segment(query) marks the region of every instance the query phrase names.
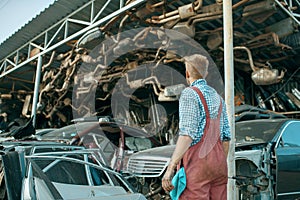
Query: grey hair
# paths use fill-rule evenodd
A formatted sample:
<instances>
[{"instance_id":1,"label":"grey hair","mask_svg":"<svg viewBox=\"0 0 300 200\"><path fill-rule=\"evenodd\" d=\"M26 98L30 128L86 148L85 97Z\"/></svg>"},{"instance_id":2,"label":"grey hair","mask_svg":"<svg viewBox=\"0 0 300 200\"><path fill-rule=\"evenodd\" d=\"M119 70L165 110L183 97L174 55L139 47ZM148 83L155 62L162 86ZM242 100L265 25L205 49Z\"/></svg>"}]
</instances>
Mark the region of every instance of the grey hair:
<instances>
[{"instance_id":1,"label":"grey hair","mask_svg":"<svg viewBox=\"0 0 300 200\"><path fill-rule=\"evenodd\" d=\"M209 62L207 58L207 57L204 56L199 54L194 54L192 55L183 57L184 61L190 64L194 69L188 71L195 71L203 77L201 78L206 78L208 72L208 68ZM196 78L198 77L193 77Z\"/></svg>"}]
</instances>

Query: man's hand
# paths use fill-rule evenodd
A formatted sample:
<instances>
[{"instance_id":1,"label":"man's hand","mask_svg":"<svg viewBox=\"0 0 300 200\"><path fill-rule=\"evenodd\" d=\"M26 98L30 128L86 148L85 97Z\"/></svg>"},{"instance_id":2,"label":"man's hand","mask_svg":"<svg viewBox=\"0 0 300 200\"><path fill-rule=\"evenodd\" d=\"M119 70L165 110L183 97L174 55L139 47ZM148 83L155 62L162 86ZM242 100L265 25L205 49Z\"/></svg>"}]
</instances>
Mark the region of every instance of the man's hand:
<instances>
[{"instance_id":1,"label":"man's hand","mask_svg":"<svg viewBox=\"0 0 300 200\"><path fill-rule=\"evenodd\" d=\"M188 149L189 148L192 141L192 138L189 136L185 135L183 136L179 136L177 142L176 146L169 164L165 174L162 180L162 185L163 189L167 192L170 192L174 187L171 182L172 179L174 175L174 170L175 170L177 165L181 160L184 154Z\"/></svg>"},{"instance_id":2,"label":"man's hand","mask_svg":"<svg viewBox=\"0 0 300 200\"><path fill-rule=\"evenodd\" d=\"M173 175L174 177L174 170L171 170L168 168L165 174L162 179L162 185L163 189L167 192L171 192L169 191L173 190L174 187L171 182L172 180Z\"/></svg>"}]
</instances>

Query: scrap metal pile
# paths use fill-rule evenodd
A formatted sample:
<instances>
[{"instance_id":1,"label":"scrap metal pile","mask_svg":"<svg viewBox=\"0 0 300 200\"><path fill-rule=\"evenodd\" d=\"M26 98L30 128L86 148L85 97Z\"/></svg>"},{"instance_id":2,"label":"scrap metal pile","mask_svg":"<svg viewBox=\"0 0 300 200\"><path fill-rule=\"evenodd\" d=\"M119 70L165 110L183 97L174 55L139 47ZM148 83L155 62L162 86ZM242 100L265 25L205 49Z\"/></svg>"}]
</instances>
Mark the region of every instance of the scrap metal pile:
<instances>
[{"instance_id":1,"label":"scrap metal pile","mask_svg":"<svg viewBox=\"0 0 300 200\"><path fill-rule=\"evenodd\" d=\"M203 0L188 1L166 0L158 1L152 0L138 8L132 9L116 17L99 27L88 32L75 41L70 42L67 52L54 52L44 57L37 118L39 127L59 127L68 124L74 117L99 116L110 116L130 125L143 127L148 131L165 135L170 133L174 134L178 128L177 105L179 95L185 84L184 75L185 71L182 56L194 53L197 45L190 43L190 39L201 45L211 57L216 64L218 71L223 75L223 47L222 0L213 1ZM282 84L295 82L299 85L299 75L296 55L300 45L299 41L298 24L283 9L293 8L296 13L300 4L283 1L265 0L233 0L234 52L236 75L235 91L236 105L249 104L279 112L296 111L300 109L300 92L295 86L288 91L279 90ZM23 102L22 110L24 115L30 108L29 104L31 95L28 91L26 94L18 94L10 98ZM173 31L179 33L172 36ZM183 34L190 38L184 39Z\"/></svg>"}]
</instances>

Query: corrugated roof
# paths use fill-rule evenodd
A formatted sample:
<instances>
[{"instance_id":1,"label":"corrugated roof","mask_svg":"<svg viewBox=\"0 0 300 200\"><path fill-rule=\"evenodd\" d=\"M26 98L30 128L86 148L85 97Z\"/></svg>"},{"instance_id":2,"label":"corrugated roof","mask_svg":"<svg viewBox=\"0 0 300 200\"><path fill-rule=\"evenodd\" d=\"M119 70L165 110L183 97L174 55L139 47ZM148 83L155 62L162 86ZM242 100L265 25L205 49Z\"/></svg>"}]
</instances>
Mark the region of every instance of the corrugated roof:
<instances>
[{"instance_id":1,"label":"corrugated roof","mask_svg":"<svg viewBox=\"0 0 300 200\"><path fill-rule=\"evenodd\" d=\"M60 0L56 1L43 11L31 20L12 35L0 44L0 60L1 60L8 55L25 44L32 39L45 30L77 9L81 6L90 1L90 0ZM105 2L103 0L103 5Z\"/></svg>"},{"instance_id":2,"label":"corrugated roof","mask_svg":"<svg viewBox=\"0 0 300 200\"><path fill-rule=\"evenodd\" d=\"M34 18L27 23L0 45L0 60L4 62L0 67L0 74L1 90L7 91L14 90L24 90L32 91L34 86L34 82L36 63L33 58L30 62L29 53L34 47L45 48L43 55L43 60L49 60L51 54L50 49L48 53L47 49L51 48L52 52L55 45L55 51L57 54L64 53L72 49L72 41L78 39L81 34L75 35L84 29L93 27L86 24L80 24L80 22L88 23L93 25L100 21L102 23L114 16L115 11L124 12L127 8L125 4L124 9L119 7L123 1L113 0L59 0L56 1ZM131 6L138 5L147 1L145 0L136 0ZM10 65L15 61L15 57L19 58L18 67ZM60 66L59 62L54 61L51 66ZM69 18L71 20L77 21L77 23L68 22ZM11 71L6 74L3 74L9 70ZM90 12L92 8L94 12ZM8 59L10 61L6 63Z\"/></svg>"}]
</instances>

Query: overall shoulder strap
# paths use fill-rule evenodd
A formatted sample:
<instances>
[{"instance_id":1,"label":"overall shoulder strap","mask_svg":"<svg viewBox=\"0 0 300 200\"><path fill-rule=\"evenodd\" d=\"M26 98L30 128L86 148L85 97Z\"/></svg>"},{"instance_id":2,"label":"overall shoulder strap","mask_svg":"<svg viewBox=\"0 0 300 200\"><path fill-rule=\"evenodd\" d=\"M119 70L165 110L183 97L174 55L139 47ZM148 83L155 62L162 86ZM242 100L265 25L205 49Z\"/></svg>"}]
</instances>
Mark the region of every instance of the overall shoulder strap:
<instances>
[{"instance_id":1,"label":"overall shoulder strap","mask_svg":"<svg viewBox=\"0 0 300 200\"><path fill-rule=\"evenodd\" d=\"M208 108L208 106L202 92L196 87L194 86L192 87L191 88L196 91L199 96L204 107L205 112L206 116L206 122L202 138L205 138L206 134L210 124L210 114Z\"/></svg>"},{"instance_id":2,"label":"overall shoulder strap","mask_svg":"<svg viewBox=\"0 0 300 200\"><path fill-rule=\"evenodd\" d=\"M211 119L210 118L208 107L205 99L202 92L196 87L194 86L190 87L195 91L196 91L200 98L205 110L206 116L207 119Z\"/></svg>"}]
</instances>

